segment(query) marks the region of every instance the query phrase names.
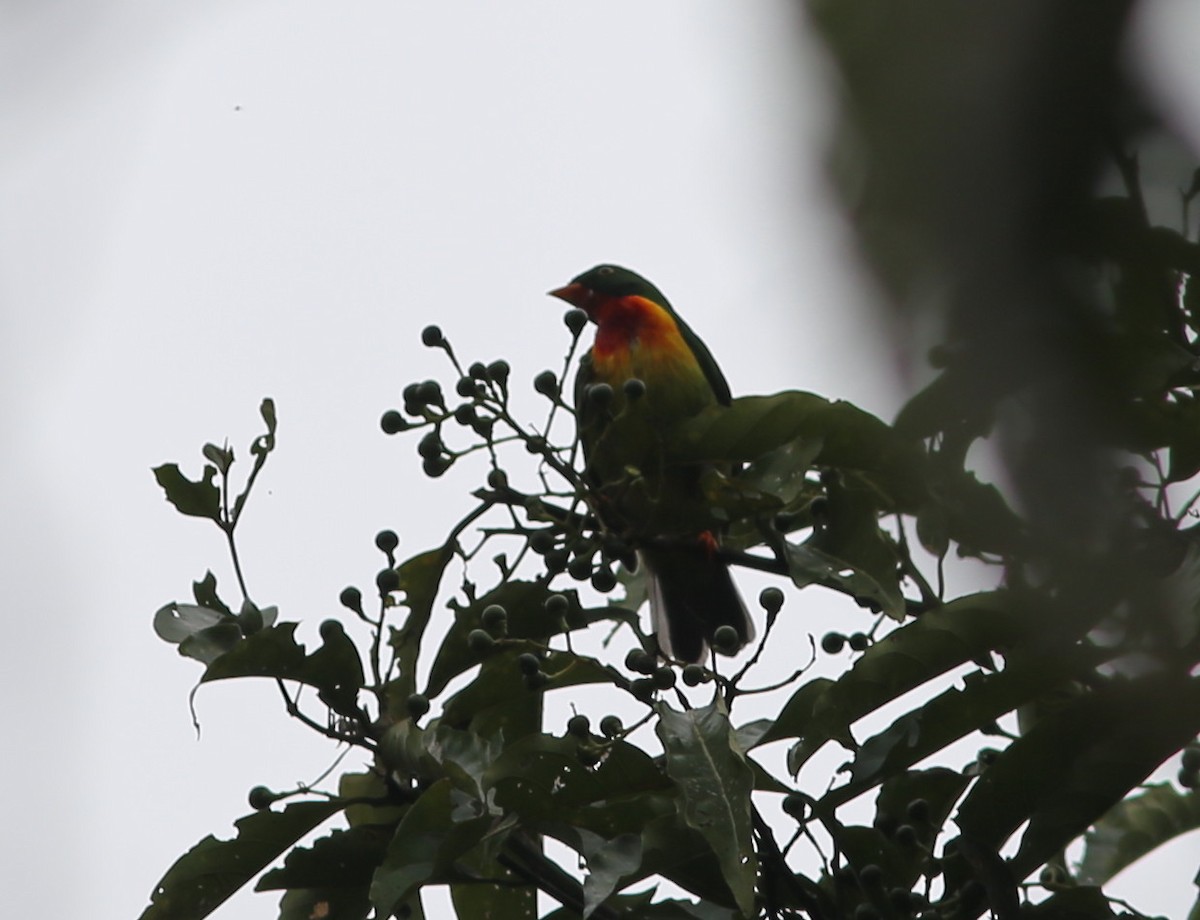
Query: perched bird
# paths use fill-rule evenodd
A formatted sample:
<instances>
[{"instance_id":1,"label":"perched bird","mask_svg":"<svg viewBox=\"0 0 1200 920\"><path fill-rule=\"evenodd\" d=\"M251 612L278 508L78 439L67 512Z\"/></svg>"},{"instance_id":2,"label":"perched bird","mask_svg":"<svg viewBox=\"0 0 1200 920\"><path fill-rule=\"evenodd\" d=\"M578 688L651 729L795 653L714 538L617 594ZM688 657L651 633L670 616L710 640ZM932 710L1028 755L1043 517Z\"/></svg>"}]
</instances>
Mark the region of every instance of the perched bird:
<instances>
[{"instance_id":1,"label":"perched bird","mask_svg":"<svg viewBox=\"0 0 1200 920\"><path fill-rule=\"evenodd\" d=\"M601 264L549 293L584 311L597 328L594 344L581 360L575 387L576 412L586 465L585 477L593 490L595 510L607 524L634 545L648 572L653 625L663 654L690 662L700 661L719 626L734 627L742 646L753 637L753 625L724 561L718 556L719 526L705 489L706 478L714 472L712 465L671 461L669 440L674 426L710 407L731 404L730 388L710 352L654 285L629 269Z\"/></svg>"}]
</instances>

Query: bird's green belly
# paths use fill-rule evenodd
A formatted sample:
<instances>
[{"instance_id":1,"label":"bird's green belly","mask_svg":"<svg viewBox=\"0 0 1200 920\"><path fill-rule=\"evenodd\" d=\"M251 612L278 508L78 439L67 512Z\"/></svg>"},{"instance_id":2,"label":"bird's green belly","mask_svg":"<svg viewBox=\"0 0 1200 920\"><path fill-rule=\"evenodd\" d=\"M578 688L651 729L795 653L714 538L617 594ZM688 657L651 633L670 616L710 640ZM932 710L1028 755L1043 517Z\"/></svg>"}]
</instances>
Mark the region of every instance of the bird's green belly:
<instances>
[{"instance_id":1,"label":"bird's green belly","mask_svg":"<svg viewBox=\"0 0 1200 920\"><path fill-rule=\"evenodd\" d=\"M620 361L595 361L593 381L608 383L614 389L614 401L606 418L596 420L588 437L589 476L605 491L614 509L632 530L650 534L685 533L707 527L708 503L703 499L698 470L669 462L674 427L715 403L710 385L692 356L650 354L634 346ZM631 400L624 392L625 381L636 378L645 384L644 394Z\"/></svg>"}]
</instances>

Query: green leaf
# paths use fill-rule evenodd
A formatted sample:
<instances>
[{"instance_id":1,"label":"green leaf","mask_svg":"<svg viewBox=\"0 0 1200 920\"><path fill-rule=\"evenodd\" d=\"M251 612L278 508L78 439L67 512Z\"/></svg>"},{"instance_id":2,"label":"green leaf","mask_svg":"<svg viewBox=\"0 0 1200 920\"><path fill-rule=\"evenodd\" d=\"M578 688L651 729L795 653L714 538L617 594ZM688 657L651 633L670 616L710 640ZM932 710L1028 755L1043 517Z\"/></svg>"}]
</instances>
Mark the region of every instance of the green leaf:
<instances>
[{"instance_id":1,"label":"green leaf","mask_svg":"<svg viewBox=\"0 0 1200 920\"><path fill-rule=\"evenodd\" d=\"M202 449L203 456L213 464L222 475L227 474L234 461L234 455L232 450L227 447L222 448L210 443L206 443Z\"/></svg>"},{"instance_id":2,"label":"green leaf","mask_svg":"<svg viewBox=\"0 0 1200 920\"><path fill-rule=\"evenodd\" d=\"M372 770L361 773L343 773L338 779L338 794L342 799L351 800L375 799L382 801L386 800L390 791L382 776ZM362 825L386 825L395 826L403 815L404 806L396 805L376 805L361 801L347 805L345 813L347 822L351 827Z\"/></svg>"},{"instance_id":3,"label":"green leaf","mask_svg":"<svg viewBox=\"0 0 1200 920\"><path fill-rule=\"evenodd\" d=\"M279 812L263 811L237 820L237 838L221 841L210 836L201 841L175 862L160 881L151 897L151 903L142 914L140 920L197 920L207 916L287 849L330 817L343 809L342 803L336 801L292 803Z\"/></svg>"},{"instance_id":4,"label":"green leaf","mask_svg":"<svg viewBox=\"0 0 1200 920\"><path fill-rule=\"evenodd\" d=\"M485 917L489 920L529 920L536 917L537 891L533 886L515 884L516 876L504 878L504 884L462 883L449 886L456 917L464 918Z\"/></svg>"},{"instance_id":5,"label":"green leaf","mask_svg":"<svg viewBox=\"0 0 1200 920\"><path fill-rule=\"evenodd\" d=\"M573 736L556 737L539 733L531 733L509 745L488 770L485 784L493 792L495 803L506 812L519 814L523 820L577 823L604 836L612 836L639 828L654 815L644 808L631 827L614 827L611 820L617 810L610 807L615 800L630 799L647 792L662 793L670 790L670 785L647 754L624 742L615 742L604 759L594 768L585 767L579 757L580 741Z\"/></svg>"},{"instance_id":6,"label":"green leaf","mask_svg":"<svg viewBox=\"0 0 1200 920\"><path fill-rule=\"evenodd\" d=\"M1084 837L1085 847L1078 871L1078 879L1085 884L1103 885L1126 867L1158 847L1181 835L1200 828L1200 795L1194 790L1182 794L1168 783L1150 785L1142 792L1123 800L1097 821Z\"/></svg>"},{"instance_id":7,"label":"green leaf","mask_svg":"<svg viewBox=\"0 0 1200 920\"><path fill-rule=\"evenodd\" d=\"M231 623L236 626L236 620L232 614L205 606L188 605L171 602L160 608L154 615L153 627L157 635L162 639L173 644L177 644L210 628L223 623ZM240 627L238 631L240 637Z\"/></svg>"},{"instance_id":8,"label":"green leaf","mask_svg":"<svg viewBox=\"0 0 1200 920\"><path fill-rule=\"evenodd\" d=\"M1066 681L1078 676L1111 657L1111 651L1084 647L1017 662L996 673L974 672L965 676L963 689L951 688L898 718L889 728L863 742L852 764L850 783L829 793L832 801L845 802L884 779L914 764Z\"/></svg>"},{"instance_id":9,"label":"green leaf","mask_svg":"<svg viewBox=\"0 0 1200 920\"><path fill-rule=\"evenodd\" d=\"M388 916L426 884L437 884L462 880L461 874L454 870L455 860L476 845L491 823L491 818L481 813L482 807L472 808L470 799L457 791L447 779L440 779L427 789L408 810L396 830L383 861L376 872L370 890L372 904L381 916Z\"/></svg>"},{"instance_id":10,"label":"green leaf","mask_svg":"<svg viewBox=\"0 0 1200 920\"><path fill-rule=\"evenodd\" d=\"M886 821L894 826L911 823L917 829L920 840L927 842L937 836L972 777L944 767L934 767L927 769L910 771L893 776L882 784L876 802L876 824ZM928 817L916 820L909 812L909 806L916 800L924 800L928 810Z\"/></svg>"},{"instance_id":11,"label":"green leaf","mask_svg":"<svg viewBox=\"0 0 1200 920\"><path fill-rule=\"evenodd\" d=\"M960 807L955 819L963 834L996 851L1027 818L1029 823L1013 862L1014 877L1023 878L1080 835L1146 778L1162 761L1200 732L1200 680L1161 673L1126 681L1116 680L1051 712L1011 745L987 768Z\"/></svg>"},{"instance_id":12,"label":"green leaf","mask_svg":"<svg viewBox=\"0 0 1200 920\"><path fill-rule=\"evenodd\" d=\"M673 812L669 814L659 815L646 822L642 832L643 850L643 863L640 871L644 876L659 875L702 899L719 904L726 908L734 906L735 900L726 880L718 857L704 835L684 822L683 814Z\"/></svg>"},{"instance_id":13,"label":"green leaf","mask_svg":"<svg viewBox=\"0 0 1200 920\"><path fill-rule=\"evenodd\" d=\"M818 701L834 682L827 678L816 678L799 687L789 699L774 722L752 747L787 738L799 737L803 735L813 717L813 711Z\"/></svg>"},{"instance_id":14,"label":"green leaf","mask_svg":"<svg viewBox=\"0 0 1200 920\"><path fill-rule=\"evenodd\" d=\"M256 676L298 681L318 689L322 701L341 714L350 717L358 717L357 694L364 680L361 664L356 648L335 621L327 621L322 630L326 642L311 655L306 655L304 647L296 642L293 635L298 623L283 623L267 627L241 641L211 662L201 679L201 683L224 679Z\"/></svg>"},{"instance_id":15,"label":"green leaf","mask_svg":"<svg viewBox=\"0 0 1200 920\"><path fill-rule=\"evenodd\" d=\"M599 905L609 898L621 883L622 879L635 875L640 867L643 853L641 835L633 833L626 833L607 840L592 834L585 834L584 856L586 860L587 872L583 882L584 900L583 920L587 920Z\"/></svg>"},{"instance_id":16,"label":"green leaf","mask_svg":"<svg viewBox=\"0 0 1200 920\"><path fill-rule=\"evenodd\" d=\"M404 593L403 604L408 607L409 613L402 626L393 632L389 642L395 653L399 676L388 686L389 713L394 719L407 716L405 702L416 690L416 671L421 642L432 615L432 610L446 567L453 556L453 548L447 544L436 549L424 552L405 561L397 569L399 590Z\"/></svg>"},{"instance_id":17,"label":"green leaf","mask_svg":"<svg viewBox=\"0 0 1200 920\"><path fill-rule=\"evenodd\" d=\"M231 514L231 519L236 522L240 517L243 508L259 473L276 444L276 432L277 424L274 401L265 397L260 405L260 413L267 428L267 432L254 440L250 450L255 459L252 471L241 494L237 496Z\"/></svg>"},{"instance_id":18,"label":"green leaf","mask_svg":"<svg viewBox=\"0 0 1200 920\"><path fill-rule=\"evenodd\" d=\"M330 888L326 889L295 889L285 892L280 902L279 920L313 920L317 918L324 920L366 920L371 910L371 903L366 888ZM409 914L409 920L418 920L419 915Z\"/></svg>"},{"instance_id":19,"label":"green leaf","mask_svg":"<svg viewBox=\"0 0 1200 920\"><path fill-rule=\"evenodd\" d=\"M431 669L426 695L434 697L453 679L495 652L487 652L482 656L470 648L466 638L471 630L481 627L481 612L494 603L508 611L508 638L513 639L529 639L541 642L563 631L562 615L552 615L545 610L545 602L552 594L563 593L569 602L565 617L568 623L585 622L587 617L580 608L575 591L557 592L540 583L513 580L504 582L469 605L455 609L455 619L440 647Z\"/></svg>"},{"instance_id":20,"label":"green leaf","mask_svg":"<svg viewBox=\"0 0 1200 920\"><path fill-rule=\"evenodd\" d=\"M849 728L857 720L908 691L968 661L986 657L990 651L1014 643L1040 624L1034 612L1017 605L1009 592L987 592L961 598L923 614L919 619L895 630L866 650L848 672L823 690L815 700L803 699L805 707L811 702L811 716L798 732L802 738L789 755L789 768L795 772L829 740L836 740L853 750L855 746Z\"/></svg>"},{"instance_id":21,"label":"green leaf","mask_svg":"<svg viewBox=\"0 0 1200 920\"><path fill-rule=\"evenodd\" d=\"M255 887L256 891L290 889L361 888L364 896L376 869L383 859L394 832L394 826L362 825L344 830L335 830L328 835L315 841L311 847L297 847L289 853L283 865L264 874Z\"/></svg>"},{"instance_id":22,"label":"green leaf","mask_svg":"<svg viewBox=\"0 0 1200 920\"><path fill-rule=\"evenodd\" d=\"M232 611L220 598L217 591L217 580L211 571L206 571L204 578L198 582L193 582L193 595L197 604L223 613L232 616Z\"/></svg>"},{"instance_id":23,"label":"green leaf","mask_svg":"<svg viewBox=\"0 0 1200 920\"><path fill-rule=\"evenodd\" d=\"M1113 911L1107 896L1098 887L1080 886L1056 892L1050 897L1035 906L1023 909L1020 916L1029 920L1106 920L1117 916ZM1122 913L1121 917L1129 918L1130 914Z\"/></svg>"},{"instance_id":24,"label":"green leaf","mask_svg":"<svg viewBox=\"0 0 1200 920\"><path fill-rule=\"evenodd\" d=\"M217 471L216 467L206 463L202 480L196 481L190 480L182 474L177 464L169 463L152 469L155 478L164 491L167 499L181 514L207 518L219 523L221 519L220 508L220 491L213 481Z\"/></svg>"},{"instance_id":25,"label":"green leaf","mask_svg":"<svg viewBox=\"0 0 1200 920\"><path fill-rule=\"evenodd\" d=\"M667 772L681 792L683 820L702 835L718 858L723 876L739 907L746 914L752 913L757 865L751 834L750 795L753 785L753 774L734 740L734 733L723 703L719 697L705 707L679 712L660 701L655 708L659 715L657 733L664 746Z\"/></svg>"},{"instance_id":26,"label":"green leaf","mask_svg":"<svg viewBox=\"0 0 1200 920\"><path fill-rule=\"evenodd\" d=\"M882 421L847 402L830 401L811 393L788 391L773 395L736 398L730 407L710 410L680 425L672 439L675 450L672 459L687 462L705 460L749 463L798 439L819 442L821 448L812 461L817 464L858 471L890 499L897 509L914 511L924 497L924 452L916 442L900 436Z\"/></svg>"},{"instance_id":27,"label":"green leaf","mask_svg":"<svg viewBox=\"0 0 1200 920\"><path fill-rule=\"evenodd\" d=\"M212 626L198 631L179 642L179 653L208 665L217 660L237 646L243 639L241 626L235 618L224 619Z\"/></svg>"},{"instance_id":28,"label":"green leaf","mask_svg":"<svg viewBox=\"0 0 1200 920\"><path fill-rule=\"evenodd\" d=\"M839 850L853 868L860 870L868 865L877 865L882 869L885 886L907 888L913 884L919 876L927 855L921 847L902 847L886 837L880 830L872 827L846 826L831 821L824 823Z\"/></svg>"}]
</instances>

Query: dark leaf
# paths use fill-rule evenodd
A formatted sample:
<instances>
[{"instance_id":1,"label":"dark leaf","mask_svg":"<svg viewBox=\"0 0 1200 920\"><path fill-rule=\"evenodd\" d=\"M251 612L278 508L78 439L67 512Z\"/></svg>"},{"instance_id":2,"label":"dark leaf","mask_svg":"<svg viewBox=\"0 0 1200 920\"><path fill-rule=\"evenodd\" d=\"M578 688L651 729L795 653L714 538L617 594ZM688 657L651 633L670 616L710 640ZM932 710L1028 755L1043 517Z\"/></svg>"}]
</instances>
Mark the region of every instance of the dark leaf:
<instances>
[{"instance_id":1,"label":"dark leaf","mask_svg":"<svg viewBox=\"0 0 1200 920\"><path fill-rule=\"evenodd\" d=\"M421 642L432 615L432 611L445 569L453 555L453 548L446 545L408 559L397 568L399 590L404 594L403 604L408 607L409 613L401 627L393 631L389 641L396 655L399 675L389 686L389 708L392 717L401 718L407 713L404 708L406 699L416 692L416 671Z\"/></svg>"},{"instance_id":2,"label":"dark leaf","mask_svg":"<svg viewBox=\"0 0 1200 920\"><path fill-rule=\"evenodd\" d=\"M1085 836L1085 847L1078 871L1079 880L1086 884L1103 885L1126 867L1158 847L1184 834L1200 828L1200 795L1194 790L1182 794L1166 782L1149 786L1141 792L1122 801L1096 822Z\"/></svg>"},{"instance_id":3,"label":"dark leaf","mask_svg":"<svg viewBox=\"0 0 1200 920\"><path fill-rule=\"evenodd\" d=\"M211 571L207 571L203 579L198 582L193 582L193 596L198 605L216 610L228 615L232 615L232 611L220 598L217 591L217 580Z\"/></svg>"},{"instance_id":4,"label":"dark leaf","mask_svg":"<svg viewBox=\"0 0 1200 920\"><path fill-rule=\"evenodd\" d=\"M371 910L371 903L366 888L339 888L324 889L295 889L285 892L280 901L280 910L278 920L315 920L366 920ZM409 915L409 920L418 920L417 915Z\"/></svg>"},{"instance_id":5,"label":"dark leaf","mask_svg":"<svg viewBox=\"0 0 1200 920\"><path fill-rule=\"evenodd\" d=\"M164 640L173 644L179 644L186 639L221 623L233 623L236 627L236 620L227 610L223 611L204 606L181 604L172 602L163 606L154 614L153 627L157 635Z\"/></svg>"},{"instance_id":6,"label":"dark leaf","mask_svg":"<svg viewBox=\"0 0 1200 920\"><path fill-rule=\"evenodd\" d=\"M363 682L363 672L356 648L340 628L322 630L327 641L311 655L293 638L297 623L283 623L265 628L240 642L210 663L202 678L202 682L249 676L266 677L297 681L316 688L320 693L322 701L341 714L351 717L358 716L357 693Z\"/></svg>"},{"instance_id":7,"label":"dark leaf","mask_svg":"<svg viewBox=\"0 0 1200 920\"><path fill-rule=\"evenodd\" d=\"M383 861L376 872L370 890L371 902L380 916L388 916L425 884L437 884L463 880L454 867L455 861L479 842L492 819L471 808L469 798L456 791L448 780L442 779L430 786L407 811L395 832Z\"/></svg>"},{"instance_id":8,"label":"dark leaf","mask_svg":"<svg viewBox=\"0 0 1200 920\"><path fill-rule=\"evenodd\" d=\"M860 472L898 509L914 511L924 497L924 453L916 442L899 435L882 421L847 402L827 400L811 393L788 391L773 395L736 398L731 406L705 412L677 428L676 459L683 461L708 460L751 462L798 439L819 442L820 450L811 461L819 465ZM806 460L812 452L804 449Z\"/></svg>"},{"instance_id":9,"label":"dark leaf","mask_svg":"<svg viewBox=\"0 0 1200 920\"><path fill-rule=\"evenodd\" d=\"M642 859L642 842L640 834L626 833L607 840L591 834L585 835L584 853L588 872L583 881L584 897L583 920L587 920L594 910L617 890L622 881L635 875L640 867Z\"/></svg>"},{"instance_id":10,"label":"dark leaf","mask_svg":"<svg viewBox=\"0 0 1200 920\"><path fill-rule=\"evenodd\" d=\"M241 627L235 618L224 619L212 626L198 631L182 640L179 645L180 654L209 665L234 649L243 639Z\"/></svg>"},{"instance_id":11,"label":"dark leaf","mask_svg":"<svg viewBox=\"0 0 1200 920\"><path fill-rule=\"evenodd\" d=\"M1080 697L1047 716L1009 746L993 764L989 766L963 802L955 819L964 834L995 850L1028 818L1029 823L1013 862L1014 875L1023 878L1081 834L1147 777L1158 764L1200 732L1200 680L1165 674L1154 674L1134 680L1113 682L1101 689Z\"/></svg>"},{"instance_id":12,"label":"dark leaf","mask_svg":"<svg viewBox=\"0 0 1200 920\"><path fill-rule=\"evenodd\" d=\"M753 785L753 774L736 743L724 706L719 697L705 707L679 712L660 702L656 707L659 717L657 732L665 750L667 772L678 788L682 797L682 814L685 822L703 836L716 855L725 881L742 912L752 914L757 867L751 835L750 796Z\"/></svg>"},{"instance_id":13,"label":"dark leaf","mask_svg":"<svg viewBox=\"0 0 1200 920\"><path fill-rule=\"evenodd\" d=\"M796 690L785 704L778 717L759 739L756 744L765 744L787 738L799 737L804 734L813 717L814 706L834 682L827 678L816 678L806 683Z\"/></svg>"},{"instance_id":14,"label":"dark leaf","mask_svg":"<svg viewBox=\"0 0 1200 920\"><path fill-rule=\"evenodd\" d=\"M227 447L221 448L211 443L206 443L202 449L203 456L213 464L222 475L227 474L234 461L234 455L232 450Z\"/></svg>"},{"instance_id":15,"label":"dark leaf","mask_svg":"<svg viewBox=\"0 0 1200 920\"><path fill-rule=\"evenodd\" d=\"M1091 920L1106 920L1117 916L1113 911L1107 896L1097 887L1081 886L1059 891L1035 906L1022 910L1020 915L1023 920ZM1131 917L1126 913L1122 913L1122 917Z\"/></svg>"},{"instance_id":16,"label":"dark leaf","mask_svg":"<svg viewBox=\"0 0 1200 920\"><path fill-rule=\"evenodd\" d=\"M167 499L181 514L207 518L219 523L221 519L220 510L220 490L213 480L217 472L217 468L206 463L202 480L196 481L190 480L182 474L177 464L169 463L153 469L154 476L164 491Z\"/></svg>"},{"instance_id":17,"label":"dark leaf","mask_svg":"<svg viewBox=\"0 0 1200 920\"><path fill-rule=\"evenodd\" d=\"M1039 625L1035 615L1014 603L1014 597L1006 592L991 592L967 596L923 614L919 619L897 629L870 647L843 676L830 685L812 702L811 717L800 732L801 740L789 756L789 766L795 771L829 740L837 740L853 750L854 745L849 729L853 722L919 685L965 662L986 656L991 650L1006 647Z\"/></svg>"},{"instance_id":18,"label":"dark leaf","mask_svg":"<svg viewBox=\"0 0 1200 920\"><path fill-rule=\"evenodd\" d=\"M898 718L889 728L863 742L853 762L850 783L830 793L837 802L846 801L882 780L918 762L955 741L983 727L1066 681L1078 676L1112 656L1111 652L1088 647L1016 662L998 673L975 672L967 675L963 689L951 688Z\"/></svg>"},{"instance_id":19,"label":"dark leaf","mask_svg":"<svg viewBox=\"0 0 1200 920\"><path fill-rule=\"evenodd\" d=\"M297 847L289 853L283 865L264 874L256 886L256 891L293 889L360 888L364 896L376 869L382 860L394 831L392 826L363 825L345 830L335 830L329 835L315 841L311 847Z\"/></svg>"},{"instance_id":20,"label":"dark leaf","mask_svg":"<svg viewBox=\"0 0 1200 920\"><path fill-rule=\"evenodd\" d=\"M443 690L449 681L480 662L483 657L468 645L467 636L471 631L481 627L481 612L494 603L507 610L508 638L513 639L526 638L541 642L563 631L563 614L552 614L545 609L545 600L557 592L539 583L512 580L505 582L467 606L455 609L455 620L442 643L431 669L426 695L435 696ZM576 592L563 592L568 599L567 623L582 622L587 619L579 605Z\"/></svg>"},{"instance_id":21,"label":"dark leaf","mask_svg":"<svg viewBox=\"0 0 1200 920\"><path fill-rule=\"evenodd\" d=\"M207 837L178 859L158 884L140 920L198 920L208 915L302 837L342 809L340 801L292 803L279 812L263 811L237 820L237 838L223 841Z\"/></svg>"}]
</instances>

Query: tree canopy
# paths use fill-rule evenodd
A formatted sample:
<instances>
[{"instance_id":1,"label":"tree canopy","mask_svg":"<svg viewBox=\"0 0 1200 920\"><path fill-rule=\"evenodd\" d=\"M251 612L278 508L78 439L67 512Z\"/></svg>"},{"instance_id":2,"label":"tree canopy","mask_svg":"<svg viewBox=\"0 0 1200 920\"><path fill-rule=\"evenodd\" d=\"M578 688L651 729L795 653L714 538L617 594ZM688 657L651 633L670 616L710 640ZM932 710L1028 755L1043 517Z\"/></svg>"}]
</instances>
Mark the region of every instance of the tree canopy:
<instances>
[{"instance_id":1,"label":"tree canopy","mask_svg":"<svg viewBox=\"0 0 1200 920\"><path fill-rule=\"evenodd\" d=\"M461 359L442 330L429 325L421 339L447 356L447 378L412 382L381 428L414 443L424 474L436 480L459 462L481 468L472 509L430 549L400 560L393 531L375 537L384 561L373 586L342 591L345 619L321 623L319 648L306 649L272 607L201 577L188 601L167 603L154 617L157 633L204 667L200 682L255 677L276 682L286 712L369 762L320 788L254 789L234 839L204 838L166 872L142 920L205 917L244 884L282 892L281 918L421 917L424 888L447 884L460 916L535 917L538 891L558 904L551 917L736 918L1096 918L1139 915L1103 891L1116 872L1200 823L1200 533L1196 526L1200 461L1200 248L1189 206L1200 191L1200 172L1174 177L1177 224L1160 220L1135 150L1152 139L1116 62L1129 7L1108 3L1080 32L1078 4L1023 5L1022 80L1011 67L970 66L957 36L985 16L935 4L915 13L882 3L813 5L843 80L845 137L837 165L855 204L865 249L896 309L901 338L928 349L932 377L890 424L848 403L801 391L741 397L682 423L670 436L673 463L737 466L708 485L713 512L728 525L722 552L731 563L778 576L758 600L767 626L743 657L682 666L663 660L636 615L646 588L630 563L635 546L606 526L580 469L571 406L563 399L585 324L579 311L567 312L563 369L534 377L547 419L530 426L511 407L519 374L505 362ZM207 443L198 479L169 463L153 471L171 504L222 529L239 573L237 523L276 443L276 406L266 399L246 475L231 449ZM757 666L762 649L804 633L792 616L800 591L835 591L856 601L862 621L805 646L793 672L764 686ZM586 686L595 699L636 700L640 717L545 723L544 697ZM972 559L993 573L989 587L957 597L946 593L945 567ZM981 482L971 461L981 441L1004 458L1012 488ZM846 763L832 778L802 769L821 751L838 746ZM586 630L611 631L611 655L577 652L573 640ZM978 113L971 93L946 84L946 72L972 76L994 106ZM810 659L850 653L836 678L811 676ZM944 752L964 738L980 746L966 768ZM770 718L742 716L749 697L771 700ZM763 750L786 746L786 769L768 767ZM864 735L863 719L895 712L886 728ZM874 819L855 824L846 808L867 801ZM565 863L544 846L550 839L576 856ZM1175 781L1147 781L1169 763Z\"/></svg>"}]
</instances>

